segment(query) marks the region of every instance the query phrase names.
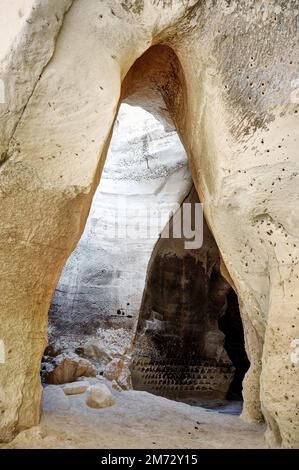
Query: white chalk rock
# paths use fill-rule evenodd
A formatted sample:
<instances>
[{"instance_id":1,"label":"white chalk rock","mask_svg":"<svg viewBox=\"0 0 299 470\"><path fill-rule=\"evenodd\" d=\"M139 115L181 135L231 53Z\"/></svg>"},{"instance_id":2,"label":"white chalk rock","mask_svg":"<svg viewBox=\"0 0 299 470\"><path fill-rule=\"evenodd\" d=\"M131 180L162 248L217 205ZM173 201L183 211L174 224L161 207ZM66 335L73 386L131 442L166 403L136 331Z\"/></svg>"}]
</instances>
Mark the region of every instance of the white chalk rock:
<instances>
[{"instance_id":1,"label":"white chalk rock","mask_svg":"<svg viewBox=\"0 0 299 470\"><path fill-rule=\"evenodd\" d=\"M75 382L67 384L62 387L63 390L65 395L72 395L81 394L85 392L88 388L89 387L89 383L86 381L77 381L79 382Z\"/></svg>"},{"instance_id":2,"label":"white chalk rock","mask_svg":"<svg viewBox=\"0 0 299 470\"><path fill-rule=\"evenodd\" d=\"M103 408L111 406L114 404L114 401L111 393L107 386L103 384L98 384L90 387L89 393L86 400L86 403L89 407L94 408Z\"/></svg>"}]
</instances>

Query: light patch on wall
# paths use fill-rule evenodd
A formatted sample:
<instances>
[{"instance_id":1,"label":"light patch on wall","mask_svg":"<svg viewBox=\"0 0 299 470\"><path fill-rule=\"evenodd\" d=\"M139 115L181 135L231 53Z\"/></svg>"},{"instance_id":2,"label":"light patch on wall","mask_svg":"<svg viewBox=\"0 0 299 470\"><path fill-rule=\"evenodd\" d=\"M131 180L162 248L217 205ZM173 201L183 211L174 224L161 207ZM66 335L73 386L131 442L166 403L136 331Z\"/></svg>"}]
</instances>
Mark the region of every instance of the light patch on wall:
<instances>
[{"instance_id":1,"label":"light patch on wall","mask_svg":"<svg viewBox=\"0 0 299 470\"><path fill-rule=\"evenodd\" d=\"M5 94L4 83L2 79L0 79L0 104L4 104L5 102Z\"/></svg>"},{"instance_id":2,"label":"light patch on wall","mask_svg":"<svg viewBox=\"0 0 299 470\"><path fill-rule=\"evenodd\" d=\"M4 58L9 49L9 48L21 30L31 10L35 0L1 0L0 3L0 59Z\"/></svg>"},{"instance_id":3,"label":"light patch on wall","mask_svg":"<svg viewBox=\"0 0 299 470\"><path fill-rule=\"evenodd\" d=\"M4 341L0 339L0 364L4 364L5 362L5 348Z\"/></svg>"}]
</instances>

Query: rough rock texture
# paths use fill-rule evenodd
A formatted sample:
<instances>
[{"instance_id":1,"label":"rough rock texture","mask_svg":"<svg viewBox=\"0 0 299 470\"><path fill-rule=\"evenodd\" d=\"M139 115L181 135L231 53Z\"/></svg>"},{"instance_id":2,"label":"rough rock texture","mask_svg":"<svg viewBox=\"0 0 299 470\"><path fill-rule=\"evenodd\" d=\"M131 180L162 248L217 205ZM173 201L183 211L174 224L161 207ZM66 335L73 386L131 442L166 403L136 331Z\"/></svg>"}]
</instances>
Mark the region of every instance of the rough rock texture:
<instances>
[{"instance_id":1,"label":"rough rock texture","mask_svg":"<svg viewBox=\"0 0 299 470\"><path fill-rule=\"evenodd\" d=\"M194 399L225 399L234 376L235 370L224 348L225 336L218 326L218 320L228 309L227 297L230 287L220 273L220 257L218 248L205 222L203 228L203 245L194 249L187 248L187 237L182 234L180 238L173 238L174 226L180 224L181 212L177 212L164 230L171 234L171 238L161 238L156 245L150 261L145 288L133 350L132 380L135 389L144 390L170 398L187 400ZM199 200L194 187L184 202L192 205L192 226L195 227L195 214Z\"/></svg>"},{"instance_id":2,"label":"rough rock texture","mask_svg":"<svg viewBox=\"0 0 299 470\"><path fill-rule=\"evenodd\" d=\"M106 163L100 183L95 194L85 229L78 245L68 260L63 270L53 298L49 314L50 331L49 342L57 349L80 348L85 356L93 358L104 364L115 356L125 354L131 343L132 331L137 321L143 293L148 262L159 234L168 220L168 214L180 204L190 189L192 182L188 167L187 156L169 116L165 111L162 118L136 106L122 104L115 125ZM155 105L163 107L164 103L160 95L155 93Z\"/></svg>"},{"instance_id":3,"label":"rough rock texture","mask_svg":"<svg viewBox=\"0 0 299 470\"><path fill-rule=\"evenodd\" d=\"M104 377L110 381L115 382L121 388L119 389L128 390L132 388L131 378L131 374L129 366L129 361L122 358L114 358L106 367L104 373Z\"/></svg>"},{"instance_id":4,"label":"rough rock texture","mask_svg":"<svg viewBox=\"0 0 299 470\"><path fill-rule=\"evenodd\" d=\"M1 135L0 146L0 163L8 158L7 149L10 144L17 144L14 140L14 133L29 100L40 78L43 71L53 56L56 38L62 26L64 16L74 0L46 0L42 2L34 0L2 0L0 6L0 77L4 84L5 102L1 105L0 122L0 131ZM18 92L14 93L17 88Z\"/></svg>"},{"instance_id":5,"label":"rough rock texture","mask_svg":"<svg viewBox=\"0 0 299 470\"><path fill-rule=\"evenodd\" d=\"M51 363L46 363L47 367L43 374L45 382L51 384L62 384L74 382L78 378L83 376L88 377L96 377L96 370L92 364L87 359L79 357L73 354L71 355L61 354L51 359Z\"/></svg>"},{"instance_id":6,"label":"rough rock texture","mask_svg":"<svg viewBox=\"0 0 299 470\"><path fill-rule=\"evenodd\" d=\"M114 328L112 323L111 329L97 329L96 333L96 337L92 337L87 340L85 335L80 336L76 335L76 341L65 345L66 348L72 348L80 342L82 344L76 350L85 357L90 359L100 372L103 371L107 364L114 358L122 357L126 356L131 347L131 341L132 331L127 328ZM59 337L57 341L61 344ZM64 340L63 344L65 344Z\"/></svg>"},{"instance_id":7,"label":"rough rock texture","mask_svg":"<svg viewBox=\"0 0 299 470\"><path fill-rule=\"evenodd\" d=\"M66 395L74 395L84 393L89 387L89 383L85 381L81 380L81 381L70 383L63 386L63 391L65 394Z\"/></svg>"},{"instance_id":8,"label":"rough rock texture","mask_svg":"<svg viewBox=\"0 0 299 470\"><path fill-rule=\"evenodd\" d=\"M86 399L86 404L91 408L105 408L113 405L114 401L111 393L107 386L104 384L98 384L96 385L92 385L88 391L88 395Z\"/></svg>"},{"instance_id":9,"label":"rough rock texture","mask_svg":"<svg viewBox=\"0 0 299 470\"><path fill-rule=\"evenodd\" d=\"M1 439L9 440L18 428L38 423L40 410L40 362L47 340L47 311L63 265L80 238L104 161L119 100L136 89L146 102L151 98L142 89L152 87L160 91L173 118L188 155L194 183L204 205L205 215L223 257L223 270L236 288L242 312L247 350L251 365L245 381L245 418L258 419L263 415L267 423L267 438L270 445L298 446L299 438L297 389L298 385L298 361L292 360L292 346L298 337L299 280L298 209L298 2L294 0L263 2L252 0L204 2L177 0L163 1L149 0L117 1L77 0L61 20L56 19L54 5L65 12L70 5L67 1L47 2L37 0L30 12L32 21L25 22L17 41L11 42L10 55L23 78L7 89L7 103L17 103L16 109L1 105L1 213L0 230L3 243L0 250L1 282L0 337L4 342L6 362L1 365ZM12 76L12 61L3 60L1 75ZM49 28L45 35L42 27L45 16ZM45 7L45 12L38 15L38 8Z\"/></svg>"}]
</instances>

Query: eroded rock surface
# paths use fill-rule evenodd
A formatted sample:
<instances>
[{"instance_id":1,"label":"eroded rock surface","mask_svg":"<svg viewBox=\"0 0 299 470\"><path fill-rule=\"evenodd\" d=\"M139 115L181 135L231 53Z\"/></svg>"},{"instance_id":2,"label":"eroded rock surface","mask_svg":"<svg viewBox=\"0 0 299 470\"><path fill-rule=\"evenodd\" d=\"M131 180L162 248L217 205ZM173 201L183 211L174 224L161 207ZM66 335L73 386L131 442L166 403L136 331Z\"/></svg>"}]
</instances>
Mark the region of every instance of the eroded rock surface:
<instances>
[{"instance_id":1,"label":"eroded rock surface","mask_svg":"<svg viewBox=\"0 0 299 470\"><path fill-rule=\"evenodd\" d=\"M137 91L146 104L148 97L145 88L159 90L171 115L188 155L194 183L204 205L205 215L223 258L223 271L236 288L242 313L247 350L251 365L245 380L245 418L255 420L264 417L267 423L267 440L272 445L298 447L298 363L294 354L299 335L298 210L298 6L296 1L187 2L179 0L160 2L152 0L127 2L87 0L47 2L36 0L35 9L31 8L16 40L10 39L9 60L1 59L1 76L15 78L6 87L6 105L1 105L1 212L0 231L3 242L0 251L1 280L0 335L5 349L5 362L0 364L1 440L9 440L19 430L39 422L41 391L39 372L41 358L47 342L47 315L52 295L65 262L80 238L104 163L111 130L120 99Z\"/></svg>"},{"instance_id":2,"label":"eroded rock surface","mask_svg":"<svg viewBox=\"0 0 299 470\"><path fill-rule=\"evenodd\" d=\"M89 387L89 383L85 381L81 380L80 381L67 384L64 386L63 387L63 391L65 394L66 395L75 395L84 393Z\"/></svg>"},{"instance_id":3,"label":"eroded rock surface","mask_svg":"<svg viewBox=\"0 0 299 470\"><path fill-rule=\"evenodd\" d=\"M165 230L171 234L171 238L162 238L157 242L150 261L145 289L133 351L132 377L134 388L147 391L171 398L184 400L225 399L234 376L235 369L224 347L225 335L219 330L218 321L227 309L227 297L230 287L220 273L220 253L205 221L199 223L203 232L203 244L196 247L188 248L188 238L182 233L180 237L174 238L174 226L180 224L181 212L177 212ZM192 228L198 225L199 200L194 187L183 203L192 205L190 219Z\"/></svg>"},{"instance_id":4,"label":"eroded rock surface","mask_svg":"<svg viewBox=\"0 0 299 470\"><path fill-rule=\"evenodd\" d=\"M79 357L74 354L61 354L57 356L50 359L51 362L45 363L45 369L43 372L43 376L46 383L53 384L59 384L72 383L78 378L83 376L88 377L95 377L97 372L94 366L87 359Z\"/></svg>"},{"instance_id":5,"label":"eroded rock surface","mask_svg":"<svg viewBox=\"0 0 299 470\"><path fill-rule=\"evenodd\" d=\"M88 395L86 399L86 404L91 408L97 408L95 409L105 408L113 405L114 401L111 393L107 386L104 384L98 384L96 385L92 385L88 391Z\"/></svg>"},{"instance_id":6,"label":"eroded rock surface","mask_svg":"<svg viewBox=\"0 0 299 470\"><path fill-rule=\"evenodd\" d=\"M114 358L106 367L104 373L104 377L110 381L114 382L115 389L117 384L121 390L128 390L132 388L131 376L130 365L130 360L123 358Z\"/></svg>"}]
</instances>

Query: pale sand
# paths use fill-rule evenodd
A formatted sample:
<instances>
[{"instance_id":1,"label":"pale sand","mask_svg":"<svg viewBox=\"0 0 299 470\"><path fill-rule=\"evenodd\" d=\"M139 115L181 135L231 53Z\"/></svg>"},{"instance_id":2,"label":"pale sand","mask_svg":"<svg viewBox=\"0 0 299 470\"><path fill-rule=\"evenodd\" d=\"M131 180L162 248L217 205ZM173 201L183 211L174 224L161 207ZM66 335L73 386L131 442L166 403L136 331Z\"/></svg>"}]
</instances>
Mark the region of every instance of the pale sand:
<instances>
[{"instance_id":1,"label":"pale sand","mask_svg":"<svg viewBox=\"0 0 299 470\"><path fill-rule=\"evenodd\" d=\"M70 408L66 411L59 411L53 402L45 400L42 418L40 425L20 433L13 442L2 446L6 448L175 448L179 449L190 448L198 449L207 448L267 448L263 434L265 429L262 424L247 424L238 416L228 415L173 401L144 392L134 391L113 392L115 405L105 409L96 410L87 407L85 403L86 394L69 396Z\"/></svg>"}]
</instances>

